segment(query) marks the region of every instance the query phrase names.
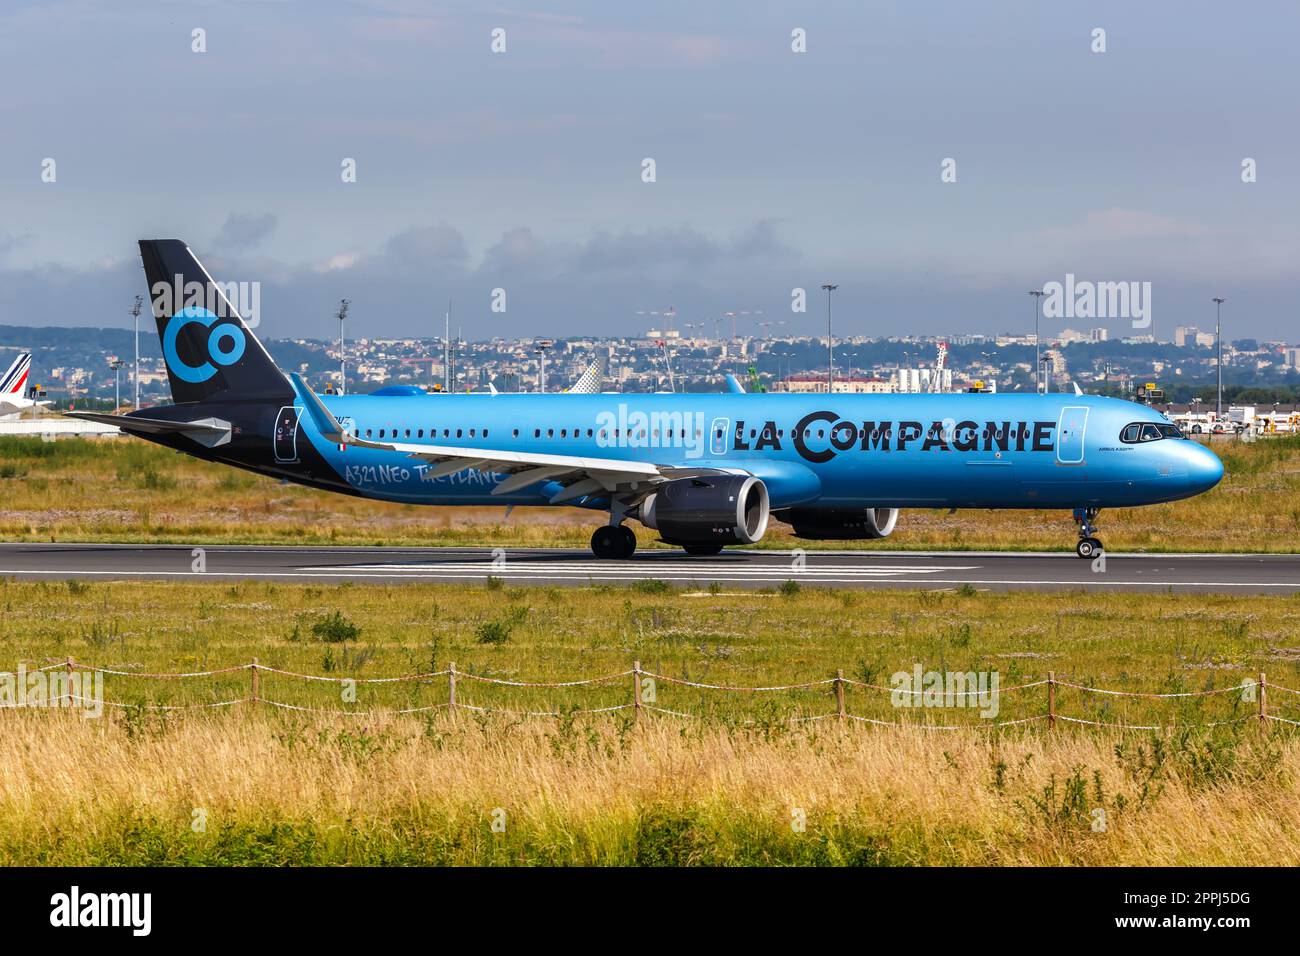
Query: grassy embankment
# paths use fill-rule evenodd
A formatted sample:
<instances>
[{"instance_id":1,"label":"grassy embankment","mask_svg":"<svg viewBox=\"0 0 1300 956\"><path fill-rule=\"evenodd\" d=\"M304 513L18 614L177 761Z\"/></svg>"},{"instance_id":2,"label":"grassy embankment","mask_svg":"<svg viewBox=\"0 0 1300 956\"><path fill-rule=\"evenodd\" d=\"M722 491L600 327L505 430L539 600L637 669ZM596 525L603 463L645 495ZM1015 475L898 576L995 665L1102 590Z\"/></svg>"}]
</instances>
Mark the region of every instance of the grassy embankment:
<instances>
[{"instance_id":1,"label":"grassy embankment","mask_svg":"<svg viewBox=\"0 0 1300 956\"><path fill-rule=\"evenodd\" d=\"M437 508L379 503L287 485L224 466L204 463L134 439L56 441L0 438L0 535L4 540L383 545L586 546L596 517L579 509L518 509L506 520L503 508ZM1228 472L1219 488L1196 498L1173 504L1103 513L1102 537L1112 551L1295 551L1300 545L1300 437L1215 444ZM788 526L775 522L761 547L900 549L946 548L1064 550L1073 548L1074 526L1066 513L905 510L892 537L878 542L804 542L791 537ZM655 535L639 529L642 547L652 546Z\"/></svg>"},{"instance_id":2,"label":"grassy embankment","mask_svg":"<svg viewBox=\"0 0 1300 956\"><path fill-rule=\"evenodd\" d=\"M566 710L627 702L631 685L625 676L606 686L540 691L459 682L460 702L499 708L561 710L563 717L525 719L503 715L327 716L244 705L223 712L114 709L98 721L63 712L0 713L0 863L899 863L1256 864L1300 862L1300 740L1288 726L1245 720L1208 731L1190 725L1254 713L1238 694L1157 701L1058 692L1058 713L1102 721L1175 725L1163 734L1035 724L1002 730L879 729L829 720L791 725L785 717L835 711L829 687L772 694L706 692L659 682L657 704L704 718L576 716ZM1042 596L972 592L837 592L804 588L752 594L689 592L656 586L571 590L431 586L322 588L265 584L9 584L0 587L2 668L76 660L128 671L203 670L250 660L316 675L380 677L447 667L504 679L551 681L621 672L635 659L659 674L719 684L774 684L833 675L884 685L896 669L997 670L1004 688L1055 673L1078 683L1121 690L1168 692L1230 686L1262 670L1275 683L1300 689L1300 598L1082 594L1045 606ZM263 674L261 696L316 708L384 710L446 702L446 678L419 685L359 685L356 704L343 702L338 686ZM165 683L109 676L105 696L122 703L195 703L247 695L248 674ZM846 695L849 712L903 723L983 724L971 709L898 710L883 695L853 686ZM1044 712L1044 688L1002 694L1000 721ZM1300 699L1275 691L1271 712L1300 719ZM491 830L496 808L505 812L505 833Z\"/></svg>"}]
</instances>

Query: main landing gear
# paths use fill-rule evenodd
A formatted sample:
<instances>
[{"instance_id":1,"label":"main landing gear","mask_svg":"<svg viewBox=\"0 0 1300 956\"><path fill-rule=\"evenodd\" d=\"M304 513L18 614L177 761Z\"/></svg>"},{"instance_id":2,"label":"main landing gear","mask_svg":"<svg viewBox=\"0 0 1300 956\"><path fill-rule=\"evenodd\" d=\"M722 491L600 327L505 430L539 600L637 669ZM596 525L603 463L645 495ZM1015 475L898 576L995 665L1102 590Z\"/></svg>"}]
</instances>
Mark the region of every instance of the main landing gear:
<instances>
[{"instance_id":1,"label":"main landing gear","mask_svg":"<svg viewBox=\"0 0 1300 956\"><path fill-rule=\"evenodd\" d=\"M631 529L622 525L605 525L596 529L591 538L591 548L596 558L609 559L626 559L632 556L636 548L636 537Z\"/></svg>"},{"instance_id":2,"label":"main landing gear","mask_svg":"<svg viewBox=\"0 0 1300 956\"><path fill-rule=\"evenodd\" d=\"M1096 508L1074 509L1073 516L1075 521L1079 526L1079 539L1076 545L1076 553L1079 558L1091 559L1103 552L1104 548L1101 541L1094 536L1096 529L1095 522L1100 510Z\"/></svg>"}]
</instances>

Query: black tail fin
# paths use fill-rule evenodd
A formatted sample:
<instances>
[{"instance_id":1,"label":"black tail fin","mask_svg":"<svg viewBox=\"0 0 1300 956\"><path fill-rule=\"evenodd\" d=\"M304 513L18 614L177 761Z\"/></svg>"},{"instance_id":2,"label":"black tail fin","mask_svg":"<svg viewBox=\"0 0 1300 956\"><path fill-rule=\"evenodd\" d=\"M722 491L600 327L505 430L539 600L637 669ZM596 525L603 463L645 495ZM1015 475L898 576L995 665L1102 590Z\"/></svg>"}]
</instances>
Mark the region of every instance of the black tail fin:
<instances>
[{"instance_id":1,"label":"black tail fin","mask_svg":"<svg viewBox=\"0 0 1300 956\"><path fill-rule=\"evenodd\" d=\"M139 241L139 245L174 401L178 404L203 401L285 400L294 394L284 375L254 335L245 316L255 314L260 293L256 283L222 283L214 281L183 241L171 239ZM244 307L244 316L236 302Z\"/></svg>"}]
</instances>

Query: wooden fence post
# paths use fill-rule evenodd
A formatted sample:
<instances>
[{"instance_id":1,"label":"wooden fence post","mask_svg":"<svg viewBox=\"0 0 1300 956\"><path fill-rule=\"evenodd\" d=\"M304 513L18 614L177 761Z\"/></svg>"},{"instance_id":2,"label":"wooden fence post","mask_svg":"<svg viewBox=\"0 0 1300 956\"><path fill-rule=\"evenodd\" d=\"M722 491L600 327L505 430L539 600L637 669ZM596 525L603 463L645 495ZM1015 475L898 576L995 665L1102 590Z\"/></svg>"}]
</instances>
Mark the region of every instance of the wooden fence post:
<instances>
[{"instance_id":1,"label":"wooden fence post","mask_svg":"<svg viewBox=\"0 0 1300 956\"><path fill-rule=\"evenodd\" d=\"M1260 672L1258 676L1259 677L1258 690L1258 715L1261 728L1265 726L1267 722L1266 695L1266 680L1264 672Z\"/></svg>"},{"instance_id":2,"label":"wooden fence post","mask_svg":"<svg viewBox=\"0 0 1300 956\"><path fill-rule=\"evenodd\" d=\"M254 709L259 700L260 694L260 680L258 666L258 658L253 656L250 669L251 675L251 692L250 703L254 706L250 707L250 711Z\"/></svg>"},{"instance_id":3,"label":"wooden fence post","mask_svg":"<svg viewBox=\"0 0 1300 956\"><path fill-rule=\"evenodd\" d=\"M67 689L66 696L70 707L75 706L77 702L73 696L73 677L75 669L75 662L70 655L66 660L66 667Z\"/></svg>"},{"instance_id":4,"label":"wooden fence post","mask_svg":"<svg viewBox=\"0 0 1300 956\"><path fill-rule=\"evenodd\" d=\"M448 674L449 678L449 711L454 712L457 706L456 693L456 666L454 662L449 662Z\"/></svg>"},{"instance_id":5,"label":"wooden fence post","mask_svg":"<svg viewBox=\"0 0 1300 956\"><path fill-rule=\"evenodd\" d=\"M634 719L639 718L641 707L641 665L639 660L633 661L632 676L633 701L634 713Z\"/></svg>"},{"instance_id":6,"label":"wooden fence post","mask_svg":"<svg viewBox=\"0 0 1300 956\"><path fill-rule=\"evenodd\" d=\"M835 683L835 690L837 705L838 718L841 723L845 720L846 714L844 690L844 682L842 669L837 669Z\"/></svg>"},{"instance_id":7,"label":"wooden fence post","mask_svg":"<svg viewBox=\"0 0 1300 956\"><path fill-rule=\"evenodd\" d=\"M1048 696L1048 712L1049 728L1054 728L1056 721L1055 692L1055 688L1056 684L1054 676L1054 671L1049 671L1047 680Z\"/></svg>"}]
</instances>

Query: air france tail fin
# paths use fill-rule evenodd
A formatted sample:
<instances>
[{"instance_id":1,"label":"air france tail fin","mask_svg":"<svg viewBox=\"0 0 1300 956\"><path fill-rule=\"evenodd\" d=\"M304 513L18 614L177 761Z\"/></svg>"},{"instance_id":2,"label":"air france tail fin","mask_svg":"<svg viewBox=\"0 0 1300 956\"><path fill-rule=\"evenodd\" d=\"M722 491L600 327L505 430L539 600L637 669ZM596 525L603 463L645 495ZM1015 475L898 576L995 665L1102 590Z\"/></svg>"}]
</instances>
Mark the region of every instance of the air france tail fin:
<instances>
[{"instance_id":1,"label":"air france tail fin","mask_svg":"<svg viewBox=\"0 0 1300 956\"><path fill-rule=\"evenodd\" d=\"M260 295L258 283L216 282L184 243L176 239L140 240L139 245L174 403L209 401L280 401L292 398L293 391L285 377L252 332Z\"/></svg>"},{"instance_id":2,"label":"air france tail fin","mask_svg":"<svg viewBox=\"0 0 1300 956\"><path fill-rule=\"evenodd\" d=\"M22 397L27 380L31 364L31 352L24 352L19 354L10 367L0 379L0 397Z\"/></svg>"}]
</instances>

